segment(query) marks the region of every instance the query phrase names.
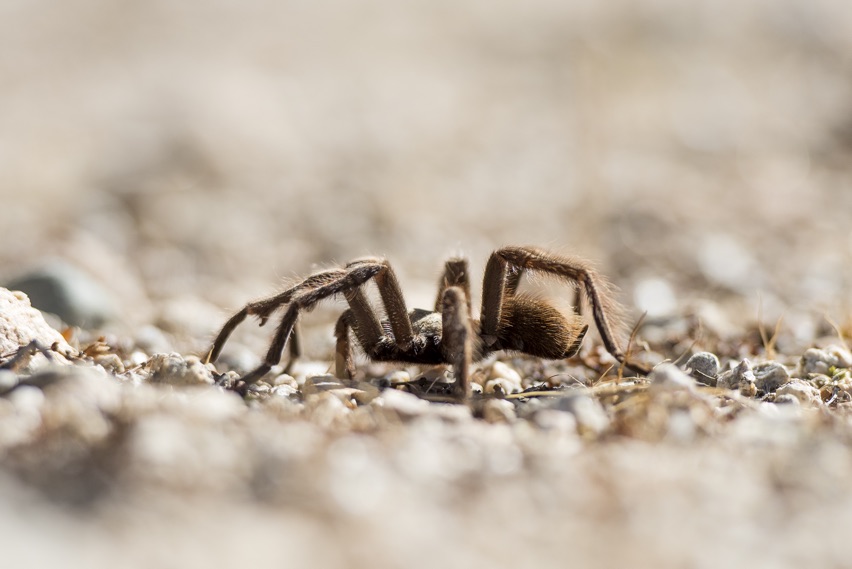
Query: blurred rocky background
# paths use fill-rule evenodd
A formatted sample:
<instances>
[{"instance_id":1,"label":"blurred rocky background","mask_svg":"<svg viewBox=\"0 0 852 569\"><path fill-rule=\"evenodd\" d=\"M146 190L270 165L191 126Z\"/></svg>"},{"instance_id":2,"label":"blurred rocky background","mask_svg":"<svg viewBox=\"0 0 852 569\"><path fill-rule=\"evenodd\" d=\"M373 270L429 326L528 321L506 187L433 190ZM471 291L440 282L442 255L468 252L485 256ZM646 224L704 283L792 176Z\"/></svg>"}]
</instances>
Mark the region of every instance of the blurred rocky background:
<instances>
[{"instance_id":1,"label":"blurred rocky background","mask_svg":"<svg viewBox=\"0 0 852 569\"><path fill-rule=\"evenodd\" d=\"M187 348L229 311L313 269L367 254L390 256L415 303L431 303L431 288L446 255L461 252L470 257L477 276L489 251L502 244L534 244L591 258L623 289L626 304L657 315L675 311L691 298L744 298L747 303L740 313L756 319L758 294L768 317L791 311L827 311L840 322L848 313L851 194L849 153L852 142L852 15L842 2L691 2L647 1L421 2L216 2L206 3L69 1L60 7L44 2L6 0L0 3L0 197L0 218L7 244L0 251L0 276L8 282L60 259L91 276L106 291L123 323L165 322L183 332ZM218 312L192 324L200 307L216 307Z\"/></svg>"},{"instance_id":2,"label":"blurred rocky background","mask_svg":"<svg viewBox=\"0 0 852 569\"><path fill-rule=\"evenodd\" d=\"M711 333L747 332L764 320L770 331L783 316L780 342L803 349L821 337L849 331L852 283L852 8L838 0L481 0L167 2L161 0L0 0L0 284L27 290L35 306L58 315L51 324L130 339L147 352L201 353L227 315L247 302L319 268L373 253L391 258L412 305L429 307L443 259L464 252L471 259L476 285L489 252L502 244L532 244L593 259L620 289L633 318L647 311L650 336L683 315L696 315ZM625 493L612 508L637 508L633 522L645 532L662 519L671 534L646 535L656 546L645 557L630 524L611 522L608 497L590 505L572 494L561 503L588 508L651 567L684 566L678 503L664 513L642 502L644 480L662 493L668 484L662 472L690 473L703 460L677 450L663 450L663 460L646 446L616 447L585 455L568 477L579 485L598 475L601 463L625 476L595 479L602 487ZM35 507L13 482L0 484L12 512L32 512L30 518L59 542L58 550L89 551L93 562L109 562L119 556L106 545L113 518L129 527L116 544L133 544L141 567L150 535L169 541L171 524L155 535L141 529L152 519L144 491L124 509L120 500L83 533L68 533L77 521ZM320 507L306 521L244 504L229 510L222 503L200 499L197 509L218 520L205 528L207 539L228 540L229 523L258 527L239 539L275 539L269 527L309 545L364 537ZM714 520L778 519L755 501L766 490L763 474L733 472L748 505L731 507ZM309 317L322 325L306 345L310 358L328 359L333 307ZM490 486L476 503L484 517L504 489L533 518L521 485ZM819 446L813 453L841 485L847 447ZM516 509L502 512L509 528L491 527L477 537L519 535L535 545L542 534L526 535ZM418 543L421 518L394 527L383 515L370 518L375 529ZM352 559L321 549L300 555L317 566L324 554L340 567L373 559L370 540ZM724 449L712 447L706 484L731 486ZM365 457L375 441L337 465L363 476L375 476ZM175 558L152 557L160 566L187 566L195 558L187 544L172 542ZM408 494L402 502L452 526L463 522ZM265 330L240 331L247 358L264 351ZM842 514L808 472L794 475L810 495ZM729 524L736 553L748 550L754 525ZM790 454L756 460L771 478L793 461ZM580 556L617 555L602 540L577 539L589 547ZM410 566L415 555L386 549L379 559ZM720 493L701 494L696 509L718 507ZM534 471L531 491L542 504L549 495ZM557 530L580 536L581 518L572 518ZM446 552L441 564L467 567L465 559ZM813 523L818 510L794 510L802 523ZM221 560L236 562L235 552L220 544ZM472 509L461 519L473 526L483 519ZM170 496L161 499L166 511L181 511ZM434 543L446 539L434 526L426 534Z\"/></svg>"}]
</instances>

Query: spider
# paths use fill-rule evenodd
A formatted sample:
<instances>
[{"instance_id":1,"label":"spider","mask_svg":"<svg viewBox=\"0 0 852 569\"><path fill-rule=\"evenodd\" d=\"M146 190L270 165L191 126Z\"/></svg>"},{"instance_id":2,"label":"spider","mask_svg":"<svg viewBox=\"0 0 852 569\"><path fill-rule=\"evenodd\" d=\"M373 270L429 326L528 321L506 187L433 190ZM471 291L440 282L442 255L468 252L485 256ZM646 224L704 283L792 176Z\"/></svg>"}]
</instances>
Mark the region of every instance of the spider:
<instances>
[{"instance_id":1,"label":"spider","mask_svg":"<svg viewBox=\"0 0 852 569\"><path fill-rule=\"evenodd\" d=\"M552 275L580 288L585 294L605 347L621 364L640 373L649 373L645 366L628 360L617 341L614 326L617 307L607 283L587 262L579 258L557 255L538 248L512 246L493 251L485 268L480 319L473 318L468 266L464 258L453 258L446 262L434 310L407 309L396 275L388 261L380 258L366 258L353 261L344 267L318 272L279 294L248 304L228 320L220 331L206 357L206 362L214 362L234 329L250 314L258 317L262 327L279 307L286 309L262 364L241 379L246 384L254 383L278 364L289 339L290 365L301 352L294 328L301 312L310 310L322 300L342 293L350 307L338 318L335 328L336 345L335 370L338 377L351 379L355 371L351 354L350 331L368 357L375 361L402 362L426 365L451 364L454 372L453 396L465 401L471 396L470 367L491 353L503 350L520 352L546 359L564 359L576 354L588 329L578 310L567 316L544 300L516 292L525 271ZM370 280L376 283L387 320L380 319L362 288Z\"/></svg>"}]
</instances>

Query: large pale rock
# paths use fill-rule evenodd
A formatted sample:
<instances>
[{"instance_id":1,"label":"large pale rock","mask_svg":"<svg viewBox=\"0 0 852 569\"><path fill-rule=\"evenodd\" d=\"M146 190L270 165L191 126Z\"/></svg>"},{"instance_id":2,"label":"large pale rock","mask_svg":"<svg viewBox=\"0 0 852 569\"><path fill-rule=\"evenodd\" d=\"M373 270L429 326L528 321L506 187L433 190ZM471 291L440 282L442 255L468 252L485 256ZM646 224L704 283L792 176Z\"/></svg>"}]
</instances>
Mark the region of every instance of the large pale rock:
<instances>
[{"instance_id":1,"label":"large pale rock","mask_svg":"<svg viewBox=\"0 0 852 569\"><path fill-rule=\"evenodd\" d=\"M47 348L55 344L57 353L68 356L74 352L73 348L69 345L59 332L50 327L44 319L40 311L32 307L26 294L18 291L13 291L0 287L0 355L7 356L14 354L20 348L29 344L33 341L38 341L43 347Z\"/></svg>"}]
</instances>

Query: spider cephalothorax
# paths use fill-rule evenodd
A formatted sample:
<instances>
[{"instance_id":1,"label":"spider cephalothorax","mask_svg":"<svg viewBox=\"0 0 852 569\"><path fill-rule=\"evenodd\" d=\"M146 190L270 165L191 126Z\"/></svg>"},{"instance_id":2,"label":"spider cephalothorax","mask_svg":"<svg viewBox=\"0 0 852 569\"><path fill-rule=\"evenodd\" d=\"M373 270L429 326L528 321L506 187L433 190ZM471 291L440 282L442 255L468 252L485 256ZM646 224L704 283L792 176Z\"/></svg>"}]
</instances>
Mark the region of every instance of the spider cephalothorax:
<instances>
[{"instance_id":1,"label":"spider cephalothorax","mask_svg":"<svg viewBox=\"0 0 852 569\"><path fill-rule=\"evenodd\" d=\"M359 259L340 269L330 269L311 275L298 284L276 295L247 305L225 323L207 356L207 361L215 361L232 331L249 315L257 316L263 325L278 308L286 308L263 363L241 379L248 384L257 381L280 361L285 346L290 339L291 362L300 352L294 328L301 311L310 309L323 299L342 293L349 305L336 324L336 375L351 378L354 373L350 344L350 331L370 359L428 365L451 364L454 369L456 395L463 400L470 396L470 365L491 353L504 350L521 352L546 359L560 359L572 356L577 352L588 328L578 314L565 315L544 300L517 293L523 272L529 271L552 275L575 285L585 294L605 347L619 362L641 373L648 371L644 366L629 362L617 342L612 320L617 308L605 280L584 260L553 254L534 247L505 247L494 252L486 265L480 318L473 318L467 262L463 259L452 259L446 263L434 311L407 308L394 271L386 260L377 258ZM387 319L381 321L362 288L370 279L376 283Z\"/></svg>"}]
</instances>

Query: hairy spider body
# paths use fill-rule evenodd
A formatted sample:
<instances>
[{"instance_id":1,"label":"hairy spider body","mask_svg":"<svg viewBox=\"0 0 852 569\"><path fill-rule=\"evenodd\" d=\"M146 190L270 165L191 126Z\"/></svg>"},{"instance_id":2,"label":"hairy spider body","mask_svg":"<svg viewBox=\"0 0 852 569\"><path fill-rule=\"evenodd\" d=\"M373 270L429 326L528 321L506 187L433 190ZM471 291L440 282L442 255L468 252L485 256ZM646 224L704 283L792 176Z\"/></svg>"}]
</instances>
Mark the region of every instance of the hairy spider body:
<instances>
[{"instance_id":1,"label":"hairy spider body","mask_svg":"<svg viewBox=\"0 0 852 569\"><path fill-rule=\"evenodd\" d=\"M245 383L255 382L279 362L289 339L291 365L300 352L294 327L301 311L309 310L325 298L342 294L350 306L339 318L335 327L336 347L335 369L338 376L351 378L355 372L351 355L350 332L369 358L376 361L399 362L426 365L450 364L454 367L456 395L462 400L470 396L469 366L496 351L516 351L547 359L564 359L576 354L588 329L577 312L567 316L544 300L516 292L524 271L532 271L555 276L579 287L591 305L593 317L606 348L618 361L636 371L647 373L646 367L628 361L618 344L613 323L618 307L611 295L608 284L584 260L554 254L532 247L506 247L493 252L486 266L480 319L473 319L467 263L465 259L452 259L446 263L434 310L407 309L394 271L385 259L371 258L354 261L342 268L319 272L277 295L247 305L226 322L209 351L206 361L215 361L231 332L250 314L259 317L262 326L277 309L287 307L262 365L242 378ZM369 281L376 282L387 320L379 320L362 287Z\"/></svg>"},{"instance_id":2,"label":"hairy spider body","mask_svg":"<svg viewBox=\"0 0 852 569\"><path fill-rule=\"evenodd\" d=\"M515 303L511 303L501 328L502 334L489 346L477 335L481 325L478 320L471 320L471 361L476 363L495 351L516 351L547 359L559 359L572 357L578 350L588 327L571 321L554 308L531 299L520 299ZM444 348L442 337L443 330L441 313L419 309L409 310L409 317L415 337L408 350L402 350L393 335L389 320L380 322L385 333L367 352L369 358L376 361L409 363L427 365L437 365L448 363L449 356ZM359 338L359 344L369 347L369 343Z\"/></svg>"}]
</instances>

